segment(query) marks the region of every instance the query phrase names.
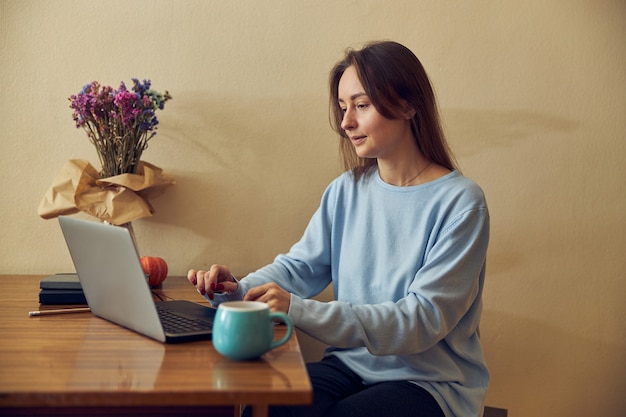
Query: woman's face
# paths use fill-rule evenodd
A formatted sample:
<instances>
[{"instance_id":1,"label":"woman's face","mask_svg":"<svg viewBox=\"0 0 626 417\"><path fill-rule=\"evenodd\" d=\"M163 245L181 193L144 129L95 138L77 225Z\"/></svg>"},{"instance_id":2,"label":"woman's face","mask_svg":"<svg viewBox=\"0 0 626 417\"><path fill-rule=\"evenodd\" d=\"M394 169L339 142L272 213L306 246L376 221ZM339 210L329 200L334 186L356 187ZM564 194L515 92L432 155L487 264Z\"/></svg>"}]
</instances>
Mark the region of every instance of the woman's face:
<instances>
[{"instance_id":1,"label":"woman's face","mask_svg":"<svg viewBox=\"0 0 626 417\"><path fill-rule=\"evenodd\" d=\"M410 128L410 119L412 112L407 113L407 118L397 119L388 119L381 115L376 109L365 92L354 67L350 66L345 70L338 84L338 99L339 105L343 112L343 118L341 126L352 143L358 156L364 158L390 159L402 152L405 147L415 143Z\"/></svg>"}]
</instances>

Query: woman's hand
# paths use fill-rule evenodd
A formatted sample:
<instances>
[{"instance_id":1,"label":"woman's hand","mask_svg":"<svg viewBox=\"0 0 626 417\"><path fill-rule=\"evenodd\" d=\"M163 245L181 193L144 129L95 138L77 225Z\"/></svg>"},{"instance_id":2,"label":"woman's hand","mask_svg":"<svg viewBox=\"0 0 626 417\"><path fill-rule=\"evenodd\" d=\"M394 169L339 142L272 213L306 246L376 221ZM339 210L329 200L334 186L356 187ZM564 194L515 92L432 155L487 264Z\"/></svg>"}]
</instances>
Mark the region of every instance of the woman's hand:
<instances>
[{"instance_id":1,"label":"woman's hand","mask_svg":"<svg viewBox=\"0 0 626 417\"><path fill-rule=\"evenodd\" d=\"M224 265L219 265L213 264L208 271L192 269L188 271L187 278L191 284L195 286L197 290L202 296L206 295L211 301L214 297L214 293L227 292L233 292L237 290L238 284L235 280L228 267Z\"/></svg>"},{"instance_id":2,"label":"woman's hand","mask_svg":"<svg viewBox=\"0 0 626 417\"><path fill-rule=\"evenodd\" d=\"M287 314L289 309L291 294L276 284L274 283L268 283L250 289L244 296L244 301L259 301L268 304L272 312L282 312Z\"/></svg>"}]
</instances>

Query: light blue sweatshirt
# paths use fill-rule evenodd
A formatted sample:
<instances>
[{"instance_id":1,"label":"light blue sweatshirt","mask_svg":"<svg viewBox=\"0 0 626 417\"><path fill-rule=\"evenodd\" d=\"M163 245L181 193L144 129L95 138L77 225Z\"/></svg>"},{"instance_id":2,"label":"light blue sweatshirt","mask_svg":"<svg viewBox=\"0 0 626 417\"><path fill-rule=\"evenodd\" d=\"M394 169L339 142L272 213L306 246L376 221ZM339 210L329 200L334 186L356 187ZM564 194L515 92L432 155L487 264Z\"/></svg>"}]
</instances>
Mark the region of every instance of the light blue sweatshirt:
<instances>
[{"instance_id":1,"label":"light blue sweatshirt","mask_svg":"<svg viewBox=\"0 0 626 417\"><path fill-rule=\"evenodd\" d=\"M455 171L434 181L419 186L401 187L389 185L375 172L356 183L351 173L346 172L329 185L302 238L287 253L277 256L273 263L245 277L236 293L216 296L213 304L232 299L241 299L248 289L272 280L292 294L288 315L300 330L329 345L326 355L336 355L368 384L391 380L410 380L428 390L438 402L448 417L480 416L489 379L479 339L479 326L489 233L489 213L482 190L473 182ZM336 302L309 300L332 282Z\"/></svg>"}]
</instances>

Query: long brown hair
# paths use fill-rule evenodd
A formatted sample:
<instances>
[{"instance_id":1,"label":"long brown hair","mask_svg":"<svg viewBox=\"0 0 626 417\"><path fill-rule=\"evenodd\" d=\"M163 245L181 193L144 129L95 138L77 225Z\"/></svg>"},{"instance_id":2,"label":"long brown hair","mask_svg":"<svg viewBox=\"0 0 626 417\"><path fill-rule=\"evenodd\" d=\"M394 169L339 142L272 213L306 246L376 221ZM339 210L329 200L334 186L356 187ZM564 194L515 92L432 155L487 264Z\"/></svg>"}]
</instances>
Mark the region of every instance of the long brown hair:
<instances>
[{"instance_id":1,"label":"long brown hair","mask_svg":"<svg viewBox=\"0 0 626 417\"><path fill-rule=\"evenodd\" d=\"M341 127L343 113L338 101L338 84L347 67L354 66L359 79L372 103L379 113L386 118L395 119L401 116L408 105L416 111L411 121L411 129L420 150L427 159L452 170L458 169L452 153L445 138L441 125L434 92L427 74L418 58L406 47L396 42L384 41L370 43L360 50L346 49L345 57L334 66L329 75L330 99L330 120L332 128L340 135L340 155L345 169L353 171L357 180L377 164L376 159L358 157L345 132Z\"/></svg>"}]
</instances>

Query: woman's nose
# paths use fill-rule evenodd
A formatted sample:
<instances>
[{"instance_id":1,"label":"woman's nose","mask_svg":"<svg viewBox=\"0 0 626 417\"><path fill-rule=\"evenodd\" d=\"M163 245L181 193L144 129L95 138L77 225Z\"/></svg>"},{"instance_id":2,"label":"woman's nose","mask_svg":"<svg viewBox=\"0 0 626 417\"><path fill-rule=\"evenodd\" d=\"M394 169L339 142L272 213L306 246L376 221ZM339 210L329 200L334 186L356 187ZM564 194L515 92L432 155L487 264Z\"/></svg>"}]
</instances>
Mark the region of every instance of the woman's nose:
<instances>
[{"instance_id":1,"label":"woman's nose","mask_svg":"<svg viewBox=\"0 0 626 417\"><path fill-rule=\"evenodd\" d=\"M344 113L342 121L341 126L343 130L353 130L356 126L356 121L351 110L347 109Z\"/></svg>"}]
</instances>

